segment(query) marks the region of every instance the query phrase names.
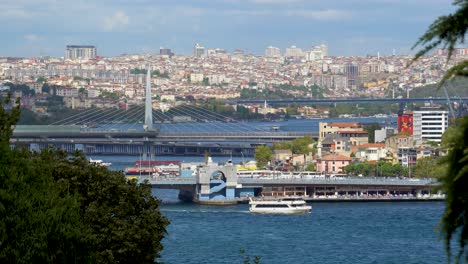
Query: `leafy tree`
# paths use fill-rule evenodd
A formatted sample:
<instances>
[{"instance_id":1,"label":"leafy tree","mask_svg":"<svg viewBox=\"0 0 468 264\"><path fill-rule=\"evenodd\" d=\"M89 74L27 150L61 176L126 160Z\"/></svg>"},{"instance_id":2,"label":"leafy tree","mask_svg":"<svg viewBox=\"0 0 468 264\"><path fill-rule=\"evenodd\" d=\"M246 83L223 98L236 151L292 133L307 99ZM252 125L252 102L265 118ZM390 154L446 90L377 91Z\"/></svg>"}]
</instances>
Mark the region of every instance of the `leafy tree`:
<instances>
[{"instance_id":1,"label":"leafy tree","mask_svg":"<svg viewBox=\"0 0 468 264\"><path fill-rule=\"evenodd\" d=\"M262 145L257 147L256 147L254 156L257 163L257 167L260 168L264 168L267 164L272 158L272 153L271 149L267 146Z\"/></svg>"},{"instance_id":2,"label":"leafy tree","mask_svg":"<svg viewBox=\"0 0 468 264\"><path fill-rule=\"evenodd\" d=\"M302 138L298 138L292 141L288 141L276 143L272 146L274 150L285 149L290 150L294 154L308 154L312 151L313 152L315 152L315 148L311 148L308 146L316 142L315 141L312 137L308 136Z\"/></svg>"},{"instance_id":3,"label":"leafy tree","mask_svg":"<svg viewBox=\"0 0 468 264\"><path fill-rule=\"evenodd\" d=\"M413 176L417 178L439 178L446 174L446 165L442 164L440 164L441 159L436 157L425 157L417 160Z\"/></svg>"},{"instance_id":4,"label":"leafy tree","mask_svg":"<svg viewBox=\"0 0 468 264\"><path fill-rule=\"evenodd\" d=\"M0 263L154 263L162 248L161 241L165 234L168 220L159 213L159 201L151 195L151 185L126 180L121 172L110 171L104 167L92 164L79 152L70 157L64 152L52 150L45 150L40 153L19 149L10 150L9 142L13 129L20 115L19 98L14 106L10 106L10 96L0 102L0 220Z\"/></svg>"},{"instance_id":5,"label":"leafy tree","mask_svg":"<svg viewBox=\"0 0 468 264\"><path fill-rule=\"evenodd\" d=\"M466 247L468 240L468 153L468 117L463 117L456 126L448 128L444 134L442 140L443 146L449 149L448 155L441 159L447 167L447 171L444 177L441 177L442 189L446 194L446 208L441 223L441 230L445 236L446 246L450 259L450 243L454 235L459 235L458 239L460 248L456 257L456 263L464 255L465 261L468 261L468 255Z\"/></svg>"},{"instance_id":6,"label":"leafy tree","mask_svg":"<svg viewBox=\"0 0 468 264\"><path fill-rule=\"evenodd\" d=\"M368 132L369 142L370 143L375 143L375 130L379 130L381 128L379 124L378 123L374 123L365 127L364 130Z\"/></svg>"},{"instance_id":7,"label":"leafy tree","mask_svg":"<svg viewBox=\"0 0 468 264\"><path fill-rule=\"evenodd\" d=\"M310 163L306 166L305 171L315 171L316 169L316 168L315 164L311 163Z\"/></svg>"},{"instance_id":8,"label":"leafy tree","mask_svg":"<svg viewBox=\"0 0 468 264\"><path fill-rule=\"evenodd\" d=\"M36 82L42 84L43 84L47 82L47 79L43 76L41 76L37 78Z\"/></svg>"},{"instance_id":9,"label":"leafy tree","mask_svg":"<svg viewBox=\"0 0 468 264\"><path fill-rule=\"evenodd\" d=\"M450 263L451 251L451 241L454 236L458 236L459 249L455 261L459 262L462 257L468 262L468 251L466 247L468 242L468 141L468 117L461 119L456 127L448 129L443 137L443 144L449 149L449 153L444 160L448 167L446 175L441 178L442 188L446 193L446 208L441 223L441 231L444 236L448 255ZM447 61L451 59L455 46L464 42L468 26L468 0L455 0L453 3L457 8L454 13L440 17L431 24L428 29L419 39L413 47L424 46L417 53L413 59L415 61L440 45L448 49ZM455 76L468 76L468 60L465 59L449 69L443 77L438 86L440 87L448 80Z\"/></svg>"}]
</instances>

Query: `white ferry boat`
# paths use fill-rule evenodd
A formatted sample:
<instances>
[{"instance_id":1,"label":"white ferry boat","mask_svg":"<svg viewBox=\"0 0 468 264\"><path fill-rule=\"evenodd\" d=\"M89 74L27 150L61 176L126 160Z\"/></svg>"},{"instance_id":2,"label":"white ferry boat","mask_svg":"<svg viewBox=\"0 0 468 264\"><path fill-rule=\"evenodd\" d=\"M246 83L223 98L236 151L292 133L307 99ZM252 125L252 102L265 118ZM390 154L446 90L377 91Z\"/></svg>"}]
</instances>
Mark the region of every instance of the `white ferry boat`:
<instances>
[{"instance_id":1,"label":"white ferry boat","mask_svg":"<svg viewBox=\"0 0 468 264\"><path fill-rule=\"evenodd\" d=\"M249 206L250 205L249 211L252 213L275 214L302 214L311 212L312 208L311 206L306 205L306 203L302 198L294 197L284 197L286 198L281 198L274 200L254 200L250 198Z\"/></svg>"}]
</instances>

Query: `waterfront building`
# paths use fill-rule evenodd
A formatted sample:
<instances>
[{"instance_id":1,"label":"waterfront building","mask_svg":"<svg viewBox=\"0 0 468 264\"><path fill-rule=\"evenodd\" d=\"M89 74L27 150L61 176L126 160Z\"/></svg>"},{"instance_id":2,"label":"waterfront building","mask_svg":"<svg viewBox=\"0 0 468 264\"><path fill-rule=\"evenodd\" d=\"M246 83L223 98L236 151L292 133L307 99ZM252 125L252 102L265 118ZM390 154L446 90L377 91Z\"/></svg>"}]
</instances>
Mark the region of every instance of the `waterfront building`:
<instances>
[{"instance_id":1,"label":"waterfront building","mask_svg":"<svg viewBox=\"0 0 468 264\"><path fill-rule=\"evenodd\" d=\"M317 160L317 172L324 173L342 173L343 171L343 167L345 167L350 164L350 163L352 159L349 157L343 155L337 154L332 154L324 156L322 158Z\"/></svg>"},{"instance_id":2,"label":"waterfront building","mask_svg":"<svg viewBox=\"0 0 468 264\"><path fill-rule=\"evenodd\" d=\"M340 131L354 132L355 131L364 131L364 130L361 124L357 122L336 122L330 123L324 122L320 122L319 125L319 140L321 140L328 134L336 134Z\"/></svg>"},{"instance_id":3,"label":"waterfront building","mask_svg":"<svg viewBox=\"0 0 468 264\"><path fill-rule=\"evenodd\" d=\"M80 59L84 60L89 59L95 59L97 55L97 51L95 46L91 45L67 45L66 48L65 59L68 60L76 60Z\"/></svg>"},{"instance_id":4,"label":"waterfront building","mask_svg":"<svg viewBox=\"0 0 468 264\"><path fill-rule=\"evenodd\" d=\"M204 57L205 55L205 47L201 46L200 44L196 43L194 49L194 56L197 57Z\"/></svg>"},{"instance_id":5,"label":"waterfront building","mask_svg":"<svg viewBox=\"0 0 468 264\"><path fill-rule=\"evenodd\" d=\"M265 56L268 57L281 57L281 52L279 48L271 46L270 46L265 49Z\"/></svg>"},{"instance_id":6,"label":"waterfront building","mask_svg":"<svg viewBox=\"0 0 468 264\"><path fill-rule=\"evenodd\" d=\"M416 165L417 155L417 151L415 148L405 147L401 147L399 148L398 149L398 163L403 166L406 167L412 166Z\"/></svg>"},{"instance_id":7,"label":"waterfront building","mask_svg":"<svg viewBox=\"0 0 468 264\"><path fill-rule=\"evenodd\" d=\"M413 111L413 120L414 124L413 131L413 139L417 144L421 144L425 141L434 141L440 144L442 136L448 126L448 111L431 108L421 108L421 110Z\"/></svg>"}]
</instances>

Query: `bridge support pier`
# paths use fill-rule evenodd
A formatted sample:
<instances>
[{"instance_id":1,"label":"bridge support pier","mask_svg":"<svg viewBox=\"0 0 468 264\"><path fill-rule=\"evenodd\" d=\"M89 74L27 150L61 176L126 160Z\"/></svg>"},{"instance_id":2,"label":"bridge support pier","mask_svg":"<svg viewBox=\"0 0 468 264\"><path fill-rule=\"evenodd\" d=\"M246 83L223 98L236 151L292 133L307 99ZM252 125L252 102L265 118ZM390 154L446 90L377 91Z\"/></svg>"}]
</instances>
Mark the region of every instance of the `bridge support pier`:
<instances>
[{"instance_id":1,"label":"bridge support pier","mask_svg":"<svg viewBox=\"0 0 468 264\"><path fill-rule=\"evenodd\" d=\"M218 165L209 161L207 165L198 169L196 181L196 195L195 202L208 205L223 205L238 204L235 195L235 191L237 184L237 168L231 163L221 166Z\"/></svg>"}]
</instances>

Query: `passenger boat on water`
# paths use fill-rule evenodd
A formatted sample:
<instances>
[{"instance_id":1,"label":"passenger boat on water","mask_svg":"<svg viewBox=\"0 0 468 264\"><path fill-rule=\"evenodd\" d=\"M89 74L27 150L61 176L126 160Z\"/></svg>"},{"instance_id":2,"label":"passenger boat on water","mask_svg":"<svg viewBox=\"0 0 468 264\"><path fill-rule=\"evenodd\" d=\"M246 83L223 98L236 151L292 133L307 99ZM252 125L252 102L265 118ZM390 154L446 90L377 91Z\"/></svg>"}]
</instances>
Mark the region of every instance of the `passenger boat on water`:
<instances>
[{"instance_id":1,"label":"passenger boat on water","mask_svg":"<svg viewBox=\"0 0 468 264\"><path fill-rule=\"evenodd\" d=\"M249 210L251 213L272 214L298 214L311 213L312 207L307 205L303 198L297 197L286 197L273 200L255 200L249 197L250 201L249 203L250 207Z\"/></svg>"}]
</instances>

